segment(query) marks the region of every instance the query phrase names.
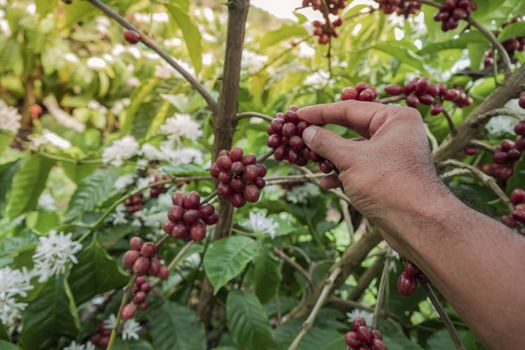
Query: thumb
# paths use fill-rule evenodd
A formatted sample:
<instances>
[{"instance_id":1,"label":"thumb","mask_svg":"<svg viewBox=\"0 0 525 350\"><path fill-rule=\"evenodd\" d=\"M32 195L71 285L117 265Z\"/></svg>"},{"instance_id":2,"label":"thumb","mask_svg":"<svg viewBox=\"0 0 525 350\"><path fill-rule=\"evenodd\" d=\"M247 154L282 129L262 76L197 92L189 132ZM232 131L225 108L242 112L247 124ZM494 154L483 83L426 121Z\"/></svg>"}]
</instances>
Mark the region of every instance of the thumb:
<instances>
[{"instance_id":1,"label":"thumb","mask_svg":"<svg viewBox=\"0 0 525 350\"><path fill-rule=\"evenodd\" d=\"M344 169L348 163L348 159L350 155L350 145L351 141L344 138L332 131L316 126L310 126L304 130L302 137L307 146L312 150L330 161L340 170Z\"/></svg>"}]
</instances>

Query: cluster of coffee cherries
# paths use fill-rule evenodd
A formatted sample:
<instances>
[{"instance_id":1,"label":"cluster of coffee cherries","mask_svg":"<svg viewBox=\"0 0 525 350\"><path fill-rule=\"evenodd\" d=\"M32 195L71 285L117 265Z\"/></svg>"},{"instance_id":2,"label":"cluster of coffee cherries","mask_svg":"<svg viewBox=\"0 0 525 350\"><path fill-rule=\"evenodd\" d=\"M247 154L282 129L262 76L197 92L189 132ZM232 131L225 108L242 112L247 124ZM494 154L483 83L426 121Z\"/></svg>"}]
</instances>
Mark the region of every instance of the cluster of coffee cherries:
<instances>
[{"instance_id":1,"label":"cluster of coffee cherries","mask_svg":"<svg viewBox=\"0 0 525 350\"><path fill-rule=\"evenodd\" d=\"M355 87L348 87L344 88L341 94L341 100L345 101L348 100L354 100L370 102L376 101L378 94L377 90L371 85L363 82L359 82Z\"/></svg>"},{"instance_id":2,"label":"cluster of coffee cherries","mask_svg":"<svg viewBox=\"0 0 525 350\"><path fill-rule=\"evenodd\" d=\"M219 220L219 214L211 204L207 203L201 203L201 196L197 193L193 191L187 194L179 192L173 193L172 200L173 205L168 212L167 216L167 220L163 227L164 232L174 237L187 240L200 241L204 239L206 235L206 229L208 225L215 225Z\"/></svg>"},{"instance_id":3,"label":"cluster of coffee cherries","mask_svg":"<svg viewBox=\"0 0 525 350\"><path fill-rule=\"evenodd\" d=\"M126 206L126 209L129 214L133 214L134 213L142 210L143 206L143 196L142 192L134 195L128 198L124 201L124 205Z\"/></svg>"},{"instance_id":4,"label":"cluster of coffee cherries","mask_svg":"<svg viewBox=\"0 0 525 350\"><path fill-rule=\"evenodd\" d=\"M304 142L302 136L304 131L310 124L305 121L299 119L297 113L298 107L292 106L286 113L277 113L267 131L269 135L267 145L274 150L274 158L279 161L286 160L290 163L300 166L305 166L309 160L318 163L321 171L328 174L334 170L333 164L308 148Z\"/></svg>"},{"instance_id":5,"label":"cluster of coffee cherries","mask_svg":"<svg viewBox=\"0 0 525 350\"><path fill-rule=\"evenodd\" d=\"M339 34L336 28L342 25L343 21L342 17L337 17L334 21L328 20L323 23L320 21L316 20L312 22L314 29L313 34L318 37L318 42L323 45L328 44L333 36L335 39ZM347 6L345 0L326 0L327 10L329 14L336 15ZM303 0L302 4L304 8L305 7L311 7L317 11L323 11L323 0Z\"/></svg>"},{"instance_id":6,"label":"cluster of coffee cherries","mask_svg":"<svg viewBox=\"0 0 525 350\"><path fill-rule=\"evenodd\" d=\"M266 166L261 163L258 163L255 155L245 155L242 149L238 147L233 147L230 151L222 150L216 160L210 168L210 174L219 181L217 188L217 192L221 198L229 200L234 207L239 208L243 207L248 202L255 202L259 200L261 191L266 185L264 178L267 172Z\"/></svg>"},{"instance_id":7,"label":"cluster of coffee cherries","mask_svg":"<svg viewBox=\"0 0 525 350\"><path fill-rule=\"evenodd\" d=\"M155 186L150 189L150 197L153 198L158 198L161 194L166 192L167 190L165 186L166 185L157 185L159 186ZM168 176L160 176L156 175L152 183L154 183L165 180L169 180L171 178Z\"/></svg>"},{"instance_id":8,"label":"cluster of coffee cherries","mask_svg":"<svg viewBox=\"0 0 525 350\"><path fill-rule=\"evenodd\" d=\"M422 5L420 1L414 0L376 0L379 5L379 9L383 11L387 15L395 13L399 16L403 16L407 18L411 15L415 15L419 13Z\"/></svg>"},{"instance_id":9,"label":"cluster of coffee cherries","mask_svg":"<svg viewBox=\"0 0 525 350\"><path fill-rule=\"evenodd\" d=\"M516 37L505 40L502 44L511 59L511 60L515 61L516 58L514 56L516 52L521 52L525 51L525 36L521 37ZM486 50L484 60L485 67L490 67L494 65L494 59L492 50ZM509 22L502 25L502 28L504 28L510 24L518 23L523 21L523 16L517 16Z\"/></svg>"},{"instance_id":10,"label":"cluster of coffee cherries","mask_svg":"<svg viewBox=\"0 0 525 350\"><path fill-rule=\"evenodd\" d=\"M468 0L446 0L440 7L439 12L434 16L434 20L442 23L441 28L444 32L455 29L459 26L459 21L469 18L472 13L477 9L477 5L474 1Z\"/></svg>"},{"instance_id":11,"label":"cluster of coffee cherries","mask_svg":"<svg viewBox=\"0 0 525 350\"><path fill-rule=\"evenodd\" d=\"M125 40L129 43L134 45L141 41L141 37L139 33L135 31L131 30L125 30L123 34Z\"/></svg>"},{"instance_id":12,"label":"cluster of coffee cherries","mask_svg":"<svg viewBox=\"0 0 525 350\"><path fill-rule=\"evenodd\" d=\"M348 346L348 350L362 350L366 349L370 350L388 350L387 346L382 339L382 334L380 330L374 329L369 329L365 321L362 317L358 317L353 320L352 325L352 331L345 334L345 341Z\"/></svg>"},{"instance_id":13,"label":"cluster of coffee cherries","mask_svg":"<svg viewBox=\"0 0 525 350\"><path fill-rule=\"evenodd\" d=\"M510 140L503 140L499 145L494 148L494 152L492 158L493 164L486 164L482 167L482 171L501 180L507 180L514 174L514 165L518 162L521 157L521 153L525 150L525 121L521 121L516 124L514 130L518 136L514 142Z\"/></svg>"},{"instance_id":14,"label":"cluster of coffee cherries","mask_svg":"<svg viewBox=\"0 0 525 350\"><path fill-rule=\"evenodd\" d=\"M405 95L406 104L410 107L417 108L420 104L423 105L432 106L431 113L433 115L438 115L443 112L443 105L444 101L449 101L454 103L457 107L461 108L469 106L473 103L473 99L467 95L467 94L463 89L456 87L449 89L443 84L432 84L429 78L416 78L410 81L404 86L393 84L386 86L385 91L389 96L396 96Z\"/></svg>"},{"instance_id":15,"label":"cluster of coffee cherries","mask_svg":"<svg viewBox=\"0 0 525 350\"><path fill-rule=\"evenodd\" d=\"M144 311L147 307L146 297L151 288L145 276L156 276L163 280L167 279L169 274L169 270L157 256L157 246L152 242L144 242L138 237L132 237L130 240L130 249L123 255L123 265L126 269L130 269L135 277L133 293L133 300L122 308L121 316L125 319L129 319L135 316L136 304Z\"/></svg>"},{"instance_id":16,"label":"cluster of coffee cherries","mask_svg":"<svg viewBox=\"0 0 525 350\"><path fill-rule=\"evenodd\" d=\"M419 270L419 268L409 261L406 261L405 263L403 272L399 275L397 283L397 288L400 295L405 296L409 296L413 294L417 287L418 279L427 280L426 276Z\"/></svg>"},{"instance_id":17,"label":"cluster of coffee cherries","mask_svg":"<svg viewBox=\"0 0 525 350\"><path fill-rule=\"evenodd\" d=\"M112 329L105 326L104 321L102 321L97 324L97 333L93 334L90 338L90 342L94 345L98 347L103 349L107 348L112 331Z\"/></svg>"},{"instance_id":18,"label":"cluster of coffee cherries","mask_svg":"<svg viewBox=\"0 0 525 350\"><path fill-rule=\"evenodd\" d=\"M518 188L513 190L511 194L511 203L515 206L513 211L512 211L511 215L505 216L501 219L502 223L511 228L516 229L525 224L525 190L521 189L522 188ZM525 230L521 227L520 233L524 234Z\"/></svg>"}]
</instances>

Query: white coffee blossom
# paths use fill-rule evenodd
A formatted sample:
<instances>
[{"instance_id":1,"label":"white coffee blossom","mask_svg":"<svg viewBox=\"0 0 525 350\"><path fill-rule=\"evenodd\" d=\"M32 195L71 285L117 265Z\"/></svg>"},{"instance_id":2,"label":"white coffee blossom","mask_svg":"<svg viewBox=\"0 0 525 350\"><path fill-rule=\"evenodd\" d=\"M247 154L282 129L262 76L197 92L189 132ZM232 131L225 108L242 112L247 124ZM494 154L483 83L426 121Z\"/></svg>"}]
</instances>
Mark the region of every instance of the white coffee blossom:
<instances>
[{"instance_id":1,"label":"white coffee blossom","mask_svg":"<svg viewBox=\"0 0 525 350\"><path fill-rule=\"evenodd\" d=\"M150 144L147 143L142 146L141 151L141 155L146 159L150 161L157 161L164 160L166 159L166 155L164 153L154 146Z\"/></svg>"},{"instance_id":2,"label":"white coffee blossom","mask_svg":"<svg viewBox=\"0 0 525 350\"><path fill-rule=\"evenodd\" d=\"M258 71L264 67L264 65L268 59L268 57L256 53L248 50L244 50L242 54L242 58L241 65L244 69L250 73L253 73Z\"/></svg>"},{"instance_id":3,"label":"white coffee blossom","mask_svg":"<svg viewBox=\"0 0 525 350\"><path fill-rule=\"evenodd\" d=\"M359 317L363 318L366 322L366 323L370 325L372 323L373 315L371 312L369 312L362 310L354 309L353 311L346 314L348 318L349 322L351 322L357 318Z\"/></svg>"},{"instance_id":4,"label":"white coffee blossom","mask_svg":"<svg viewBox=\"0 0 525 350\"><path fill-rule=\"evenodd\" d=\"M38 200L38 206L43 209L49 211L53 211L57 210L56 201L54 197L48 192L43 192L40 196Z\"/></svg>"},{"instance_id":5,"label":"white coffee blossom","mask_svg":"<svg viewBox=\"0 0 525 350\"><path fill-rule=\"evenodd\" d=\"M0 321L5 325L10 326L17 322L20 319L21 313L27 305L26 303L20 303L18 299L27 297L27 292L33 288L30 282L30 277L26 270L20 270L12 269L9 267L0 268Z\"/></svg>"},{"instance_id":6,"label":"white coffee blossom","mask_svg":"<svg viewBox=\"0 0 525 350\"><path fill-rule=\"evenodd\" d=\"M62 349L63 350L96 350L95 345L88 341L86 344L77 344L74 340L69 346Z\"/></svg>"},{"instance_id":7,"label":"white coffee blossom","mask_svg":"<svg viewBox=\"0 0 525 350\"><path fill-rule=\"evenodd\" d=\"M160 131L163 134L167 135L168 139L174 141L180 141L181 138L186 138L194 141L202 136L202 131L199 124L188 114L175 114L174 116L167 119L165 123L161 126Z\"/></svg>"},{"instance_id":8,"label":"white coffee blossom","mask_svg":"<svg viewBox=\"0 0 525 350\"><path fill-rule=\"evenodd\" d=\"M118 205L114 212L110 217L110 221L115 225L124 224L128 223L126 206L122 204Z\"/></svg>"},{"instance_id":9,"label":"white coffee blossom","mask_svg":"<svg viewBox=\"0 0 525 350\"><path fill-rule=\"evenodd\" d=\"M128 135L120 139L115 141L109 146L104 149L102 156L103 162L118 167L123 165L125 160L127 160L138 154L139 150L139 145L133 137Z\"/></svg>"},{"instance_id":10,"label":"white coffee blossom","mask_svg":"<svg viewBox=\"0 0 525 350\"><path fill-rule=\"evenodd\" d=\"M81 244L72 240L72 234L70 233L66 235L62 232L51 231L47 237L40 237L39 243L33 256L34 268L34 274L39 276L39 282L44 282L54 275L63 274L70 263L76 264L78 261L75 255L83 248Z\"/></svg>"},{"instance_id":11,"label":"white coffee blossom","mask_svg":"<svg viewBox=\"0 0 525 350\"><path fill-rule=\"evenodd\" d=\"M7 105L4 101L0 99L0 131L6 131L16 133L20 127L21 116L16 109Z\"/></svg>"},{"instance_id":12,"label":"white coffee blossom","mask_svg":"<svg viewBox=\"0 0 525 350\"><path fill-rule=\"evenodd\" d=\"M110 329L111 330L115 328L116 324L116 318L114 314L112 314L107 318L109 319L104 320L103 324L106 329Z\"/></svg>"},{"instance_id":13,"label":"white coffee blossom","mask_svg":"<svg viewBox=\"0 0 525 350\"><path fill-rule=\"evenodd\" d=\"M327 72L322 71L318 71L308 76L307 76L304 82L305 85L311 86L316 89L320 89L326 87L330 79L330 74Z\"/></svg>"},{"instance_id":14,"label":"white coffee blossom","mask_svg":"<svg viewBox=\"0 0 525 350\"><path fill-rule=\"evenodd\" d=\"M97 57L90 57L86 62L88 67L95 70L102 70L106 68L107 67L107 63L103 58Z\"/></svg>"},{"instance_id":15,"label":"white coffee blossom","mask_svg":"<svg viewBox=\"0 0 525 350\"><path fill-rule=\"evenodd\" d=\"M55 146L61 149L67 149L73 146L70 141L63 138L57 134L46 129L44 129L40 135L36 137L31 137L31 144L33 149L37 149L41 147L46 145L50 145Z\"/></svg>"},{"instance_id":16,"label":"white coffee blossom","mask_svg":"<svg viewBox=\"0 0 525 350\"><path fill-rule=\"evenodd\" d=\"M287 200L294 203L303 203L307 202L309 198L319 196L320 192L319 187L311 183L307 183L307 184L299 186L293 187L292 190L288 191L286 195Z\"/></svg>"},{"instance_id":17,"label":"white coffee blossom","mask_svg":"<svg viewBox=\"0 0 525 350\"><path fill-rule=\"evenodd\" d=\"M139 333L141 329L140 325L138 322L133 319L125 320L122 326L122 333L121 335L123 340L128 340L132 339L137 340L139 339Z\"/></svg>"},{"instance_id":18,"label":"white coffee blossom","mask_svg":"<svg viewBox=\"0 0 525 350\"><path fill-rule=\"evenodd\" d=\"M275 221L267 217L264 214L255 212L250 212L249 219L245 221L243 225L251 228L254 232L258 233L262 233L268 235L273 239L275 236L278 225Z\"/></svg>"},{"instance_id":19,"label":"white coffee blossom","mask_svg":"<svg viewBox=\"0 0 525 350\"><path fill-rule=\"evenodd\" d=\"M133 174L126 174L121 176L115 181L114 185L116 189L121 190L126 188L130 185L134 183L135 179L135 175Z\"/></svg>"},{"instance_id":20,"label":"white coffee blossom","mask_svg":"<svg viewBox=\"0 0 525 350\"><path fill-rule=\"evenodd\" d=\"M175 148L171 142L168 141L161 144L160 151L165 155L166 159L170 161L174 165L178 165L189 164L193 163L200 164L203 162L203 155L201 151L197 149L193 148Z\"/></svg>"}]
</instances>

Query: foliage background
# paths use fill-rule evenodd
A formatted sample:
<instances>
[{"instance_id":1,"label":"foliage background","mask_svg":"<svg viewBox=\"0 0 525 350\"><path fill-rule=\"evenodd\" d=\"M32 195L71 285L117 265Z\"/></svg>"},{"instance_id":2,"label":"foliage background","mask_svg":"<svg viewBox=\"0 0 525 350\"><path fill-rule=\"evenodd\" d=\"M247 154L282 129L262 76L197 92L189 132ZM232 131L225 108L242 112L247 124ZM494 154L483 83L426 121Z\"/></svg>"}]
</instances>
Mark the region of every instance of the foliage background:
<instances>
[{"instance_id":1,"label":"foliage background","mask_svg":"<svg viewBox=\"0 0 525 350\"><path fill-rule=\"evenodd\" d=\"M175 113L188 113L202 125L203 135L196 143L185 139L182 146L195 147L204 153L202 164L178 165L165 163L148 165L149 172L175 176L200 175L210 159L213 142L211 116L202 98L179 76L142 45L130 47L122 38L122 29L83 0L66 6L57 0L0 1L0 97L22 113L22 128L14 147L8 147L13 135L2 135L0 170L0 266L32 268L31 258L39 238L53 229L72 233L78 240L114 201L133 188L117 189L113 184L120 175L140 173L137 156L118 168L99 163L104 149L114 141L130 134L141 144L149 143L158 146L166 137L159 133L162 123ZM333 42L330 69L326 57L326 47L318 46L309 34L308 19L298 11L296 21L283 21L253 7L250 12L243 58L239 110L275 114L293 104L300 106L335 101L343 87L366 81L380 88L389 83L402 83L415 76L430 76L434 81L465 87L477 102L470 108L451 111L457 124L496 87L491 75L473 81L464 71L481 71L483 54L491 45L476 31L443 33L432 19L434 8L424 7L421 15L408 20L388 17L378 12L344 21L339 38ZM298 304L308 285L304 277L274 254L274 246L284 250L311 272L313 284L321 283L329 266L342 255L350 241L339 201L334 195L324 192L301 201L278 186L270 186L259 203L236 211L233 246L246 249L246 259L223 261L228 249L209 250L203 266L210 278L224 278L222 266L238 264L217 294L220 301L212 333L221 349L286 349L302 323L300 318L276 327L275 320ZM53 278L42 286L34 280L34 289L27 297L22 330L0 327L0 347L31 349L63 348L73 340L81 342L94 333L96 324L116 312L127 275L119 266L130 235L160 237L161 227L129 222L116 225L108 220L85 240L77 262L66 275ZM146 32L200 79L216 98L220 89L226 30L226 6L212 2L123 0L107 2ZM206 343L205 329L196 319L199 283L205 275L200 263L203 258L204 244L194 245L152 303L150 311L138 314L143 328L140 340L117 343L117 349L205 349ZM394 273L387 291L386 307L393 316L379 320L390 349L448 349L452 347L446 331L421 291L413 298L400 298L396 293ZM300 349L344 349L342 333L349 329L347 310L329 305L322 310L311 333L304 340ZM470 178L462 177L449 184L460 197L480 210L496 216L503 207L492 193ZM506 20L525 11L525 4L519 0L491 1L479 1L475 18L494 31ZM243 119L237 127L234 144L260 156L266 148L265 124ZM47 96L54 96L59 106L83 127L77 130L63 124L46 106L41 117L32 119L29 108L35 104L43 105ZM265 213L279 225L275 239L253 232L244 224L251 211ZM365 270L376 264L375 256L385 250L381 243L336 293L342 300L348 296ZM513 129L503 116L492 121L484 136L494 145ZM429 128L439 143L449 132L445 118L429 116L428 110L421 109ZM448 310L470 350L481 347L452 309ZM72 146L64 148L49 142L37 147L29 141L52 131ZM297 174L295 168L268 160L272 175ZM377 277L359 300L364 306L374 306ZM210 193L213 187L210 182L192 182L183 189ZM168 262L183 245L172 240L161 252ZM162 205L152 200L146 204L147 214L162 213ZM103 310L93 312L93 297L107 296ZM520 171L516 173L507 190L524 186ZM350 18L366 6L350 6L343 15ZM349 137L353 134L336 127L333 129ZM52 207L43 198L54 198ZM300 254L304 250L310 261Z\"/></svg>"}]
</instances>

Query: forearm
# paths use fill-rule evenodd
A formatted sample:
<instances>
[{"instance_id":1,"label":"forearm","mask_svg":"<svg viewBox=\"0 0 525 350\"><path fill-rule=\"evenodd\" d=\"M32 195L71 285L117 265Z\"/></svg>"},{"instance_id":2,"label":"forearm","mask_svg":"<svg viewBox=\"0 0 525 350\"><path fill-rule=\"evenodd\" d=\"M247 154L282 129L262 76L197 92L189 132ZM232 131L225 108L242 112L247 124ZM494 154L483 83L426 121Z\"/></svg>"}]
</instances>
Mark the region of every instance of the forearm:
<instances>
[{"instance_id":1,"label":"forearm","mask_svg":"<svg viewBox=\"0 0 525 350\"><path fill-rule=\"evenodd\" d=\"M406 257L416 263L453 306L473 331L491 348L517 349L525 343L525 239L496 221L469 208L451 195L443 194L429 197L433 199L429 205L417 204L415 209L397 214L396 223L390 228L396 231L392 236L403 237Z\"/></svg>"}]
</instances>

